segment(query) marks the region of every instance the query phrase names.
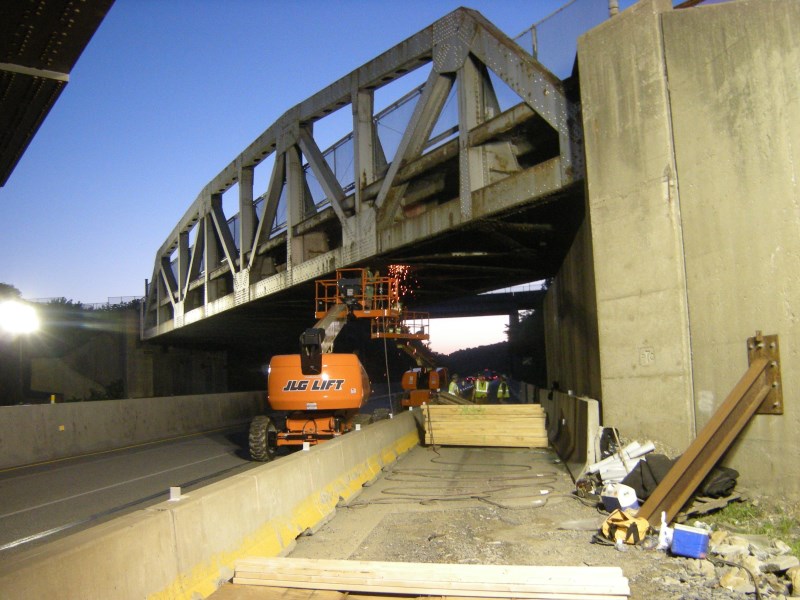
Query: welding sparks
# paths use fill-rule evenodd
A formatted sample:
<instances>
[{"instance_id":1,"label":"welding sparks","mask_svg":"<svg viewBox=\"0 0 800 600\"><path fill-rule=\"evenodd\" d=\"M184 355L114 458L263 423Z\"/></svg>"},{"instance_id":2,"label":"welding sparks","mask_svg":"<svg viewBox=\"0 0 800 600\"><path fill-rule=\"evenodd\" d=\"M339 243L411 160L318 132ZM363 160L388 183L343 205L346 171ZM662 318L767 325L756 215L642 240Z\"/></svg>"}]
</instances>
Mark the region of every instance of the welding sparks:
<instances>
[{"instance_id":1,"label":"welding sparks","mask_svg":"<svg viewBox=\"0 0 800 600\"><path fill-rule=\"evenodd\" d=\"M388 266L389 276L396 279L398 282L398 291L401 298L413 296L415 288L418 286L418 283L413 275L410 265L404 265L394 264Z\"/></svg>"}]
</instances>

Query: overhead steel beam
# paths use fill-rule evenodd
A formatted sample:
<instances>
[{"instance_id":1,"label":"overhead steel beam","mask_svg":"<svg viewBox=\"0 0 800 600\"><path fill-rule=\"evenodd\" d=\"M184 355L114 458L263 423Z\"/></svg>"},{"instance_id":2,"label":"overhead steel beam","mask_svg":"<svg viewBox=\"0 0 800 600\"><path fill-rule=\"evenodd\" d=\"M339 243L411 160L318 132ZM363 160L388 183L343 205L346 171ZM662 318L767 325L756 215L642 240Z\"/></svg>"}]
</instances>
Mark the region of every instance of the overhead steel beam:
<instances>
[{"instance_id":1,"label":"overhead steel beam","mask_svg":"<svg viewBox=\"0 0 800 600\"><path fill-rule=\"evenodd\" d=\"M39 78L52 80L64 83L69 83L69 74L48 70L32 68L19 65L0 62L0 71L30 76Z\"/></svg>"},{"instance_id":2,"label":"overhead steel beam","mask_svg":"<svg viewBox=\"0 0 800 600\"><path fill-rule=\"evenodd\" d=\"M69 74L110 8L114 0L81 0L14 1L6 0L0 9L0 130L0 186L4 185L54 104L69 81Z\"/></svg>"}]
</instances>

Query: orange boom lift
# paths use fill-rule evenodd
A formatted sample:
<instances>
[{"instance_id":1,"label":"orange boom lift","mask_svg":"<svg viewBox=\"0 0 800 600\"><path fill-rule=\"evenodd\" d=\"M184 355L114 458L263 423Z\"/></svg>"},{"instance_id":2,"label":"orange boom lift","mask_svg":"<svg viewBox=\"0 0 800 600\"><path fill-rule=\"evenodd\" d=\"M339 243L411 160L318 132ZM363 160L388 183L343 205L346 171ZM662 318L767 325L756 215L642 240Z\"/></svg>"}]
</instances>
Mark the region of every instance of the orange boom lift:
<instances>
[{"instance_id":1,"label":"orange boom lift","mask_svg":"<svg viewBox=\"0 0 800 600\"><path fill-rule=\"evenodd\" d=\"M427 339L427 320L421 331L418 323L414 320L415 333L405 324L400 303L398 278L374 275L367 269L337 269L335 279L318 280L316 284L315 315L319 322L300 336L300 354L273 356L269 364L268 385L268 402L272 409L284 414L271 416L259 415L251 422L249 437L250 456L255 460L268 461L274 458L278 448L288 446L315 445L353 430L355 417L370 395L370 381L356 354L332 353L334 341L346 320L365 318L372 319L371 338Z\"/></svg>"}]
</instances>

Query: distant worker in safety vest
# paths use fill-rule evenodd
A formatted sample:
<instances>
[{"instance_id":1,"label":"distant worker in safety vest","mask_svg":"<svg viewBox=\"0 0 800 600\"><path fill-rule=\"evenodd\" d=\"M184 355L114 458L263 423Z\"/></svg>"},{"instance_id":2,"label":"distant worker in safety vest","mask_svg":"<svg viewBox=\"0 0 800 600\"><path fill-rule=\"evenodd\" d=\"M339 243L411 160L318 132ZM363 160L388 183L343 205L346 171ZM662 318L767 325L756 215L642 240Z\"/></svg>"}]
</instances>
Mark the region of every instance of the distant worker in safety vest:
<instances>
[{"instance_id":1,"label":"distant worker in safety vest","mask_svg":"<svg viewBox=\"0 0 800 600\"><path fill-rule=\"evenodd\" d=\"M502 376L499 384L497 390L497 398L498 402L503 403L507 403L510 398L510 392L508 383L506 377Z\"/></svg>"},{"instance_id":2,"label":"distant worker in safety vest","mask_svg":"<svg viewBox=\"0 0 800 600\"><path fill-rule=\"evenodd\" d=\"M474 393L474 398L476 403L485 403L487 399L488 395L489 383L485 376L481 375L475 382Z\"/></svg>"},{"instance_id":3,"label":"distant worker in safety vest","mask_svg":"<svg viewBox=\"0 0 800 600\"><path fill-rule=\"evenodd\" d=\"M460 395L460 389L458 383L458 375L453 373L451 380L449 384L448 391L451 394L458 396Z\"/></svg>"}]
</instances>

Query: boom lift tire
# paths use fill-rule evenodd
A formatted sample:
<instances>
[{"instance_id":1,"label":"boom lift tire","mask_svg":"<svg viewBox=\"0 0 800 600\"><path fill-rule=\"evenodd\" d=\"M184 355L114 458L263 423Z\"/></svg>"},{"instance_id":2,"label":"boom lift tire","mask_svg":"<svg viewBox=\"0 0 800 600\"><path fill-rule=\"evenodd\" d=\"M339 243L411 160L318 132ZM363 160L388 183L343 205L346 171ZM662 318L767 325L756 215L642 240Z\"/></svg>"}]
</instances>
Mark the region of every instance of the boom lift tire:
<instances>
[{"instance_id":1,"label":"boom lift tire","mask_svg":"<svg viewBox=\"0 0 800 600\"><path fill-rule=\"evenodd\" d=\"M389 409L385 408L378 408L373 411L372 422L376 422L381 420L385 420L389 418L391 413Z\"/></svg>"},{"instance_id":2,"label":"boom lift tire","mask_svg":"<svg viewBox=\"0 0 800 600\"><path fill-rule=\"evenodd\" d=\"M353 426L358 425L365 426L373 422L373 418L371 414L357 414L353 419Z\"/></svg>"},{"instance_id":3,"label":"boom lift tire","mask_svg":"<svg viewBox=\"0 0 800 600\"><path fill-rule=\"evenodd\" d=\"M259 415L252 420L249 431L249 450L251 459L262 462L269 462L275 458L277 429L271 419L267 416Z\"/></svg>"}]
</instances>

